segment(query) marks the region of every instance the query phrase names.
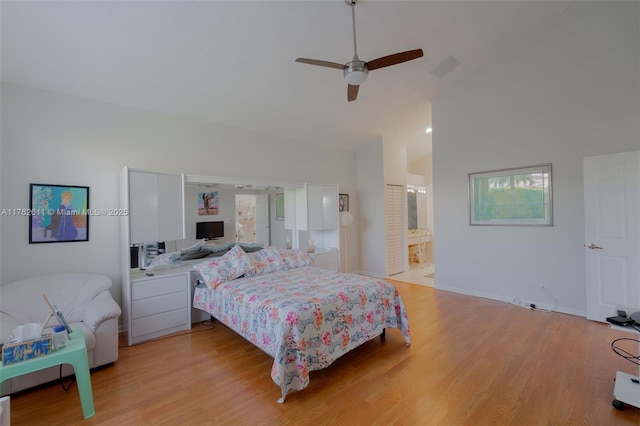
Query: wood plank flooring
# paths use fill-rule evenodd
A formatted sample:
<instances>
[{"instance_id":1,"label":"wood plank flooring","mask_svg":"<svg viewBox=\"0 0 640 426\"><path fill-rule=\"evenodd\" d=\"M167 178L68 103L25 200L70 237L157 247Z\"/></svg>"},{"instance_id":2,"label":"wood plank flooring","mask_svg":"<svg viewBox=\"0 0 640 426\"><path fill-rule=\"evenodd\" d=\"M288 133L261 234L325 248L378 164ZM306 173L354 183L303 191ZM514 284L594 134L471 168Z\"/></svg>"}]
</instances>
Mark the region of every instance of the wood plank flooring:
<instances>
[{"instance_id":1,"label":"wood plank flooring","mask_svg":"<svg viewBox=\"0 0 640 426\"><path fill-rule=\"evenodd\" d=\"M11 395L12 425L316 425L640 425L640 409L628 406L623 412L611 407L616 370L638 375L638 367L614 354L610 347L612 339L633 335L609 329L607 325L568 315L527 310L505 303L467 296L395 281L408 311L412 334L412 345L407 349L398 330L387 330L385 341L375 339L339 359L327 369L311 373L311 384L304 391L289 395L284 404L277 404L281 392L270 378L271 358L219 323L198 325L190 332L120 349L118 362L92 372L96 416L83 421L76 385L66 392L58 383ZM637 354L637 343L627 349Z\"/></svg>"}]
</instances>

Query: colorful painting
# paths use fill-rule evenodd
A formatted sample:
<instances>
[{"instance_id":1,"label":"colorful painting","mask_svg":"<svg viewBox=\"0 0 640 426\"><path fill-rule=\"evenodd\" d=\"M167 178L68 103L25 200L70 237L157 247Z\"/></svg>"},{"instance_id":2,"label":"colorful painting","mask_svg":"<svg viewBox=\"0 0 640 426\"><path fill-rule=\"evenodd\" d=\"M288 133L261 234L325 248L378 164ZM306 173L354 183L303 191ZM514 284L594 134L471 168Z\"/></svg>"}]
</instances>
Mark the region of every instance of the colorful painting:
<instances>
[{"instance_id":1,"label":"colorful painting","mask_svg":"<svg viewBox=\"0 0 640 426\"><path fill-rule=\"evenodd\" d=\"M219 215L219 204L218 191L211 192L198 192L198 215Z\"/></svg>"},{"instance_id":2,"label":"colorful painting","mask_svg":"<svg viewBox=\"0 0 640 426\"><path fill-rule=\"evenodd\" d=\"M89 187L40 184L30 184L29 233L29 243L43 243L89 241Z\"/></svg>"}]
</instances>

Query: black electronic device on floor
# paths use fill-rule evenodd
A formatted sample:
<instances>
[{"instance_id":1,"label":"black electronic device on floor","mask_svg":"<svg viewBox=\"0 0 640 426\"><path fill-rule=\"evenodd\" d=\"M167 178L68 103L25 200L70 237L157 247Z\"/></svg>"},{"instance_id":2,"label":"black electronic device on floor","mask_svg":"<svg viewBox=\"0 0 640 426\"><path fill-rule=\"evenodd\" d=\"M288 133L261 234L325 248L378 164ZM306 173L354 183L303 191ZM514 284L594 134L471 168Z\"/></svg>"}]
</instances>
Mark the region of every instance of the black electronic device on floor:
<instances>
[{"instance_id":1,"label":"black electronic device on floor","mask_svg":"<svg viewBox=\"0 0 640 426\"><path fill-rule=\"evenodd\" d=\"M633 319L622 316L615 316L613 317L608 317L607 316L606 321L612 324L620 326L630 326L634 324L635 322Z\"/></svg>"}]
</instances>

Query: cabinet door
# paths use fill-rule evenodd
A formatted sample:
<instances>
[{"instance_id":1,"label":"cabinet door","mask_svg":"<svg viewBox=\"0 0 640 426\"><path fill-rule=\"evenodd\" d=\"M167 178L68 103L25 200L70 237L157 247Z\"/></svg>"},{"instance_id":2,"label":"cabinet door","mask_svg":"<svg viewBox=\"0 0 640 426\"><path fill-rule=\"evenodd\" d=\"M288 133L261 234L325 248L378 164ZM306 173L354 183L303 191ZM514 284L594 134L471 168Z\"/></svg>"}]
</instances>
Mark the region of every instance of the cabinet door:
<instances>
[{"instance_id":1,"label":"cabinet door","mask_svg":"<svg viewBox=\"0 0 640 426\"><path fill-rule=\"evenodd\" d=\"M336 185L329 185L324 187L323 192L323 215L324 229L327 230L335 229L339 228L339 219L338 196L338 189Z\"/></svg>"},{"instance_id":2,"label":"cabinet door","mask_svg":"<svg viewBox=\"0 0 640 426\"><path fill-rule=\"evenodd\" d=\"M309 230L326 230L337 229L339 225L338 198L338 190L336 185L308 185L307 190L307 198Z\"/></svg>"},{"instance_id":3,"label":"cabinet door","mask_svg":"<svg viewBox=\"0 0 640 426\"><path fill-rule=\"evenodd\" d=\"M185 239L184 202L184 185L182 176L133 171L129 172L129 205L130 239L132 244L171 240Z\"/></svg>"},{"instance_id":4,"label":"cabinet door","mask_svg":"<svg viewBox=\"0 0 640 426\"><path fill-rule=\"evenodd\" d=\"M324 206L323 202L324 194L324 187L317 185L309 185L307 188L307 204L308 226L308 230L324 230Z\"/></svg>"},{"instance_id":5,"label":"cabinet door","mask_svg":"<svg viewBox=\"0 0 640 426\"><path fill-rule=\"evenodd\" d=\"M158 241L158 182L157 175L153 173L129 171L129 212L130 234L130 243L133 244Z\"/></svg>"},{"instance_id":6,"label":"cabinet door","mask_svg":"<svg viewBox=\"0 0 640 426\"><path fill-rule=\"evenodd\" d=\"M184 200L184 187L182 175L173 175L157 174L158 201L157 208L158 219L157 226L158 237L157 241L174 240L185 239Z\"/></svg>"}]
</instances>

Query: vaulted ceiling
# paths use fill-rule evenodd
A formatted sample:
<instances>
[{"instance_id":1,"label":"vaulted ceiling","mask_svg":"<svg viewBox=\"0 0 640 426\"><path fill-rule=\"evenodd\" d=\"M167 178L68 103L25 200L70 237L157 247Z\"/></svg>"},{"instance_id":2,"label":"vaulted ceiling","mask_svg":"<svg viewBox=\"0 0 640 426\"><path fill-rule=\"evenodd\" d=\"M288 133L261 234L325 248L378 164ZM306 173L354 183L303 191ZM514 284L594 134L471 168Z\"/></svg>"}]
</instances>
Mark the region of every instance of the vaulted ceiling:
<instances>
[{"instance_id":1,"label":"vaulted ceiling","mask_svg":"<svg viewBox=\"0 0 640 426\"><path fill-rule=\"evenodd\" d=\"M344 64L353 57L351 10L344 0L302 1L91 1L1 2L1 76L3 81L154 111L179 115L266 133L306 143L318 143L353 149L400 128L413 158L429 153L432 139L423 130L431 125L430 101L477 68L516 47L518 42L543 26L571 4L565 1L388 1L361 0L355 5L358 55L365 61L402 51L421 48L426 55L419 59L373 71L362 85L356 102L346 102L346 85L340 70L295 63L297 57L315 58ZM435 75L451 56L460 63L444 75Z\"/></svg>"}]
</instances>

